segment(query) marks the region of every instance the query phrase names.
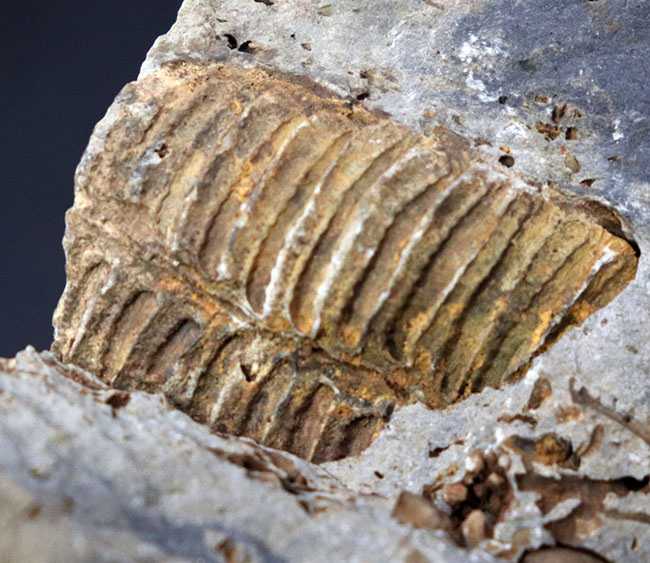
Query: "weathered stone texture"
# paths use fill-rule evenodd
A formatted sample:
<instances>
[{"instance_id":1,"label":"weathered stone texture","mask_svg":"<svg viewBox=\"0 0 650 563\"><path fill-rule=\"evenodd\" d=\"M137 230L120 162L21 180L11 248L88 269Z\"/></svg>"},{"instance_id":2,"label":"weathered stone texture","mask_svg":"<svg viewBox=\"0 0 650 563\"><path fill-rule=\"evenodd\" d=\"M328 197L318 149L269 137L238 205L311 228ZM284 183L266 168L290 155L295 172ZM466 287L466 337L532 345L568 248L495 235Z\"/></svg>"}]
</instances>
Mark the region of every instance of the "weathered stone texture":
<instances>
[{"instance_id":1,"label":"weathered stone texture","mask_svg":"<svg viewBox=\"0 0 650 563\"><path fill-rule=\"evenodd\" d=\"M69 366L61 366L52 355L27 349L10 360L0 360L0 558L3 563L133 562L148 563L335 561L350 561L364 553L375 561L405 561L417 554L427 559L452 563L464 557L464 552L449 541L424 532L416 533L389 518L390 502L378 496L356 495L323 470L289 454L260 446L248 440L216 435L166 403L163 397L142 392L118 393L90 374ZM486 563L492 559L479 553L474 561Z\"/></svg>"}]
</instances>

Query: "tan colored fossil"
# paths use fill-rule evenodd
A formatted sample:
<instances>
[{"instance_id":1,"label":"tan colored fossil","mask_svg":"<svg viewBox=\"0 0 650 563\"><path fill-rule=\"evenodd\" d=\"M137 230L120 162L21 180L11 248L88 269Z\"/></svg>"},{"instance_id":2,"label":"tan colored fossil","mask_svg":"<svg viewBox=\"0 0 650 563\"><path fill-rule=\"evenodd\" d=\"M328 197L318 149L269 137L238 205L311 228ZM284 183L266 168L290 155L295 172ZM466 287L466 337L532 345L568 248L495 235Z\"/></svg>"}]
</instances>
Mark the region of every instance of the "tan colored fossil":
<instances>
[{"instance_id":1,"label":"tan colored fossil","mask_svg":"<svg viewBox=\"0 0 650 563\"><path fill-rule=\"evenodd\" d=\"M68 283L55 314L56 338L52 349L63 361L78 364L119 389L163 390L172 403L218 431L249 436L266 445L287 450L317 462L357 453L369 444L396 406L421 401L433 408L445 406L485 387L520 379L533 357L558 339L564 331L610 301L634 276L637 260L633 246L620 234L618 221L606 209L528 187L459 138L440 130L438 138L421 137L358 106L320 92L317 86L229 64L178 64L170 65L124 89L94 135L77 171L75 205L67 214L66 248Z\"/></svg>"}]
</instances>

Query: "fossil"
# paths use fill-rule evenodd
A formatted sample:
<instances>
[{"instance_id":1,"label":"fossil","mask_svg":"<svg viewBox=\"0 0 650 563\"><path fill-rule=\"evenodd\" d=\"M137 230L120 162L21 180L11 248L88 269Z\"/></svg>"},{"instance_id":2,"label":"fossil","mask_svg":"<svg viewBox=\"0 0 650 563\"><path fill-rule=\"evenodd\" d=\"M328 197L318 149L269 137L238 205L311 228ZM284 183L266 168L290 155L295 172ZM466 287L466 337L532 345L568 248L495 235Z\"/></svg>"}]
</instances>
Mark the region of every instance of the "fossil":
<instances>
[{"instance_id":1,"label":"fossil","mask_svg":"<svg viewBox=\"0 0 650 563\"><path fill-rule=\"evenodd\" d=\"M433 137L424 137L301 79L228 64L173 63L124 89L94 134L76 173L75 205L66 215L67 286L55 313L55 352L61 360L91 371L117 389L163 391L173 404L217 431L242 435L318 462L358 453L371 442L396 407L418 401L439 409L487 386L497 387L522 377L532 358L617 295L635 275L638 254L613 213L601 205L524 184L512 171L489 161L463 139L440 128Z\"/></svg>"}]
</instances>

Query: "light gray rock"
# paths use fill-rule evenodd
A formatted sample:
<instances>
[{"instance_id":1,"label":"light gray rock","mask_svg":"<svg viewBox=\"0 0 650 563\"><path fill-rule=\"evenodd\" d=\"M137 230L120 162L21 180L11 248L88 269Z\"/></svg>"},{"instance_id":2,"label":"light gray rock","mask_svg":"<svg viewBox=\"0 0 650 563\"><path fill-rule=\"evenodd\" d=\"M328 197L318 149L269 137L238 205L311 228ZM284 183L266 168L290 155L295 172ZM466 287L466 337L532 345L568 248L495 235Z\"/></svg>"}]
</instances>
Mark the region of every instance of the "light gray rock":
<instances>
[{"instance_id":1,"label":"light gray rock","mask_svg":"<svg viewBox=\"0 0 650 563\"><path fill-rule=\"evenodd\" d=\"M350 561L355 560L402 561L417 553L436 561L453 562L466 557L452 542L426 531L415 531L389 518L393 500L377 496L356 495L324 470L291 455L258 446L249 440L216 435L166 404L162 397L139 392L124 394L110 390L88 373L59 365L51 355L28 348L11 360L0 360L0 560L4 562L105 561ZM491 561L487 555L473 554L472 561Z\"/></svg>"}]
</instances>

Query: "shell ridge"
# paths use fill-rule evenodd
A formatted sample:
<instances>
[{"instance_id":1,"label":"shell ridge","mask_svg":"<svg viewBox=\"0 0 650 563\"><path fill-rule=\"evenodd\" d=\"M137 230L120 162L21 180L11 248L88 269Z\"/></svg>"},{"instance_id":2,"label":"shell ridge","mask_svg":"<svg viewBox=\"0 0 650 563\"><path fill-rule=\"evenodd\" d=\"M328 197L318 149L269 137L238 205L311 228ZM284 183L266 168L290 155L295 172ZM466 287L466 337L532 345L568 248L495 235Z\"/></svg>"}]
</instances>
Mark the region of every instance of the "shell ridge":
<instances>
[{"instance_id":1,"label":"shell ridge","mask_svg":"<svg viewBox=\"0 0 650 563\"><path fill-rule=\"evenodd\" d=\"M353 141L349 138L326 169L324 175L317 182L298 219L293 222L289 232L285 237L285 242L276 256L276 260L270 274L269 282L266 287L262 313L262 317L268 317L277 305L282 296L281 277L282 271L290 253L294 252L299 238L303 236L305 219L314 211L314 200L320 193L325 182L333 170L338 164L342 155L346 153ZM330 146L334 146L342 139L350 136L353 132L345 131L333 141ZM288 291L289 295L293 293Z\"/></svg>"},{"instance_id":2,"label":"shell ridge","mask_svg":"<svg viewBox=\"0 0 650 563\"><path fill-rule=\"evenodd\" d=\"M453 226L471 207L473 192L469 197L462 192L470 185L469 181L484 168L475 162L462 172L443 192L424 218L416 232L417 238L408 249L397 276L391 286L390 293L383 294L380 306L376 307L370 320L373 327L366 337L380 340L380 347L384 347L385 336L389 331L394 318L398 316L420 274L439 247ZM484 189L488 188L482 181L479 186ZM454 203L459 197L463 205Z\"/></svg>"},{"instance_id":3,"label":"shell ridge","mask_svg":"<svg viewBox=\"0 0 650 563\"><path fill-rule=\"evenodd\" d=\"M372 198L370 202L362 202L366 198L362 197L353 210L351 210L332 251L330 259L325 268L325 274L316 288L312 305L313 321L311 329L308 333L313 339L318 332L321 322L321 318L329 291L343 267L347 255L362 231L366 221L379 204L377 192L384 181L391 179L393 175L411 160L422 154L420 147L409 147L405 154L395 161L367 190ZM357 221L350 227L350 223L356 218L349 216L356 211Z\"/></svg>"},{"instance_id":4,"label":"shell ridge","mask_svg":"<svg viewBox=\"0 0 650 563\"><path fill-rule=\"evenodd\" d=\"M283 216L301 188L318 165L323 157L340 138L348 133L347 131L333 137L331 141L324 145L323 151L310 137L316 136L324 137L318 134L323 125L321 113L316 113L310 117L310 129L306 132L309 136L304 142L294 142L297 153L280 163L279 167L300 167L298 182L288 181L282 185L288 192L277 195L282 199L272 197L270 188L265 187L265 193L261 196L273 201L264 201L258 202L262 209L255 215L255 223L248 229L256 236L250 237L240 244L246 247L246 260L242 266L239 274L242 279L246 298L251 309L258 313L262 305L254 302L250 295L253 289L255 274L264 255L268 240L280 223ZM308 155L300 155L300 149L307 142L309 146ZM301 160L297 165L293 160ZM279 181L274 176L273 181Z\"/></svg>"},{"instance_id":5,"label":"shell ridge","mask_svg":"<svg viewBox=\"0 0 650 563\"><path fill-rule=\"evenodd\" d=\"M154 378L157 382L160 381L164 384L173 377L173 373L182 359L201 338L203 332L198 324L192 319L185 316L181 316L165 336L164 339L150 357L145 370L147 374L147 378Z\"/></svg>"},{"instance_id":6,"label":"shell ridge","mask_svg":"<svg viewBox=\"0 0 650 563\"><path fill-rule=\"evenodd\" d=\"M328 291L321 312L321 322L332 328L339 324L347 303L354 294L354 288L357 282L363 283L364 278L368 273L367 265L381 252L386 235L404 210L410 203L424 194L441 180L447 170L447 160L436 155L435 160L428 160L429 154L419 154L416 146L413 158L409 161L405 158L398 169L387 177L377 181L379 185L376 194L376 201L370 203L367 210L361 201L363 217L359 233L342 255L338 269L333 274L330 285L335 291ZM421 171L421 175L411 174L413 178L408 184L401 179L401 174L409 172L412 165ZM417 166L416 161L421 155L425 160L424 166Z\"/></svg>"},{"instance_id":7,"label":"shell ridge","mask_svg":"<svg viewBox=\"0 0 650 563\"><path fill-rule=\"evenodd\" d=\"M202 268L205 273L206 277L210 277L209 270L211 265L211 261L216 260L218 256L213 246L218 245L217 237L215 230L218 220L231 196L237 181L239 181L244 170L242 163L235 178L231 178L231 180L227 187L220 190L220 196L211 216L204 229L202 238L197 253L197 259ZM253 151L253 155L257 155L268 141L267 136L255 144ZM272 130L271 135L292 119L288 118L279 123L276 128ZM237 148L237 144L233 144L230 150L233 154Z\"/></svg>"},{"instance_id":8,"label":"shell ridge","mask_svg":"<svg viewBox=\"0 0 650 563\"><path fill-rule=\"evenodd\" d=\"M157 224L162 224L161 215L169 197L172 192L172 186L179 184L185 179L183 190L184 194L180 207L175 214L171 228L173 232L171 249L175 250L192 246L190 240L188 243L187 226L190 218L194 219L196 206L202 204L202 195L205 185L205 178L216 160L229 148L228 141L232 133L242 120L232 119L222 128L218 126L222 120L232 117L223 106L217 106L218 110L211 114L209 118L204 120L202 125L189 144L193 152L184 155L184 159L180 165L176 167L169 181L165 183L167 189L163 197L156 203L151 213ZM213 148L206 151L200 141L205 139L215 129L219 132L213 142ZM247 116L250 105L244 108L242 115ZM172 166L173 162L167 165ZM194 170L198 166L198 170Z\"/></svg>"},{"instance_id":9,"label":"shell ridge","mask_svg":"<svg viewBox=\"0 0 650 563\"><path fill-rule=\"evenodd\" d=\"M237 119L233 119L229 125L221 133L218 137L215 143L214 152L210 152L206 157L206 161L204 167L201 171L201 185L209 184L212 178L211 169L216 174L220 167L214 167L215 162L218 162L218 158L227 152L234 152L234 148L231 139L231 135L239 130L241 123L248 118L249 113L254 104L259 100L254 100L244 108L242 113ZM162 197L156 202L155 207L152 211L156 224L162 224L162 218L165 214L163 210L167 208L167 201L171 193L171 188L175 179L180 178L180 174L174 174L170 182L165 183L166 190Z\"/></svg>"},{"instance_id":10,"label":"shell ridge","mask_svg":"<svg viewBox=\"0 0 650 563\"><path fill-rule=\"evenodd\" d=\"M137 194L130 192L129 196L132 201L143 202L150 210L152 218L158 225L159 211L168 194L167 190L176 178L181 176L189 154L194 151L194 127L198 118L199 123L204 121L202 115L206 108L205 96L211 85L207 84L190 97L189 103L185 104L182 96L174 96L167 118L155 128L151 127L147 151L153 150L151 166L147 166L141 178L135 178L132 173L128 183L136 188ZM208 104L209 109L216 109L215 114L224 117L226 114L218 110L221 106L219 100L211 100ZM193 138L192 143L185 143L185 137L189 133Z\"/></svg>"},{"instance_id":11,"label":"shell ridge","mask_svg":"<svg viewBox=\"0 0 650 563\"><path fill-rule=\"evenodd\" d=\"M428 226L433 219L434 213L439 204L454 188L459 180L452 162L445 174L441 176L434 182L427 186L426 190L405 203L395 216L393 223L385 231L376 253L373 257L381 258L380 247L388 245L387 238L392 235L391 230L396 227L402 215L421 198L429 196L433 198L432 202L426 204L427 209L415 224L415 228L400 241L406 239L406 245L400 243L398 263L387 272L378 267L368 274L367 280L360 280L364 287L359 287L356 294L359 300L349 301L345 306L349 315L343 320L346 324L342 329L347 346L351 348L360 345L364 340L374 317L384 303L388 299L410 256ZM376 292L380 286L384 288L377 297ZM370 306L370 311L364 315L363 310ZM350 340L356 332L356 340ZM369 268L375 268L369 262ZM364 293L365 286L370 287Z\"/></svg>"},{"instance_id":12,"label":"shell ridge","mask_svg":"<svg viewBox=\"0 0 650 563\"><path fill-rule=\"evenodd\" d=\"M359 314L357 324L364 322L363 326L359 332L359 339L357 344L362 346L374 319L386 301L394 291L395 285L402 275L414 250L434 218L435 213L439 206L459 184L467 179L469 169L459 175L453 170L457 163L453 159L450 163L451 172L447 175L441 178L434 186L448 178L455 178L445 186L443 190L435 199L421 218L412 234L408 237L408 241L401 253L398 263L389 276L387 286L377 299L375 299L369 315L364 318Z\"/></svg>"},{"instance_id":13,"label":"shell ridge","mask_svg":"<svg viewBox=\"0 0 650 563\"><path fill-rule=\"evenodd\" d=\"M240 113L236 115L220 133L215 141L213 149L206 154L204 164L199 173L200 179L197 190L201 196L206 191L212 192L212 186L219 186L215 179L220 173L224 167L224 158L231 158L236 159L236 152L239 147L237 140L246 128L246 123L253 117L250 113L263 104L269 101L267 97L260 96L254 98L242 107ZM208 213L219 207L228 196L231 191L221 189L213 193L210 198L200 197L190 203L201 207L208 198L210 203ZM158 204L155 214L157 222L161 222L162 210L166 200L170 194L169 189L164 200ZM194 252L198 258L208 229L201 230L200 240ZM187 216L187 221L191 216L193 223L197 219L191 209ZM181 224L176 228L184 232L187 228L187 224ZM234 103L239 104L239 100L235 99Z\"/></svg>"},{"instance_id":14,"label":"shell ridge","mask_svg":"<svg viewBox=\"0 0 650 563\"><path fill-rule=\"evenodd\" d=\"M591 256L592 244L588 237L572 251L533 297L523 313L524 317L531 317L537 321L532 332L528 334L520 335L513 325L503 341L490 364L486 366L480 375L481 379L489 384L505 380L519 367L521 358L522 352L533 355L535 350L543 344L544 337L553 327L563 307L563 303L558 301L558 295L574 294L581 290L585 284L581 279L581 272L575 272L586 263L574 260L576 255L586 253ZM506 369L501 373L495 373L498 360L504 356L503 349L509 349L508 344L512 339L516 342L523 341L513 349L512 355L506 359ZM571 280L560 292L549 292L553 299L549 309L541 306L548 302L549 287L558 284L561 275L564 271L568 272L566 276ZM595 264L599 258L592 256L585 262ZM587 278L592 274L588 271ZM576 282L579 284L576 289Z\"/></svg>"},{"instance_id":15,"label":"shell ridge","mask_svg":"<svg viewBox=\"0 0 650 563\"><path fill-rule=\"evenodd\" d=\"M317 433L313 440L308 445L308 450L306 453L305 459L312 461L314 458L315 453L319 445L322 441L325 430L330 423L332 414L333 414L337 406L338 401L335 392L335 397L329 404L326 412L317 417L316 420L318 424L318 428Z\"/></svg>"},{"instance_id":16,"label":"shell ridge","mask_svg":"<svg viewBox=\"0 0 650 563\"><path fill-rule=\"evenodd\" d=\"M432 358L429 368L429 375L433 378L433 373L440 354L455 333L456 327L472 308L474 302L488 284L492 282L496 274L502 267L508 255L509 250L521 234L526 224L535 212L536 207L534 203L527 200L521 194L512 201L512 206L519 202L526 201L527 205L522 217L516 219L516 224L503 243L496 258L487 263L486 272L477 279L473 286L469 286L467 295L459 310L449 314L449 318L445 320L441 319L443 326L436 325L437 318L422 336L422 340L427 339L426 348ZM444 301L443 306L451 299L453 292L451 292ZM433 387L439 390L440 384L434 380ZM441 316L442 306L437 312L436 317ZM441 330L435 330L435 340L432 340L435 327Z\"/></svg>"},{"instance_id":17,"label":"shell ridge","mask_svg":"<svg viewBox=\"0 0 650 563\"><path fill-rule=\"evenodd\" d=\"M453 222L431 250L425 262L420 269L418 275L413 279L403 300L387 322L384 334L384 341L388 350L393 358L399 361L403 360L404 352L401 343L397 339L400 332L400 326L404 323L403 318L413 307L413 302L418 292L420 286L426 278L427 274L433 267L440 253L458 230L467 216L475 209L482 204L483 199L490 189L485 181L480 181L482 191L477 191L473 194L474 198L469 206L464 209L460 217L454 218ZM449 195L453 195L453 190Z\"/></svg>"},{"instance_id":18,"label":"shell ridge","mask_svg":"<svg viewBox=\"0 0 650 563\"><path fill-rule=\"evenodd\" d=\"M84 270L79 279L75 280L68 279L66 283L66 290L62 299L53 317L60 322L72 325L76 324L74 319L84 315L81 312L82 304L88 300L83 297L89 293L94 285L91 280L96 276L101 275L101 272L96 272L106 261L102 258L95 261L91 261ZM62 353L63 357L71 355L71 348L75 341L66 344L65 349ZM72 258L69 254L67 258L69 262Z\"/></svg>"},{"instance_id":19,"label":"shell ridge","mask_svg":"<svg viewBox=\"0 0 650 563\"><path fill-rule=\"evenodd\" d=\"M498 330L499 335L495 336L486 331L480 347L478 347L471 356L468 349L464 351L464 355L467 359L467 369L471 370L471 375L466 372L469 377L463 380L462 374L455 378L456 383L452 391L456 397L462 397L464 390L482 384L482 375L487 370L494 359L499 353L499 349L510 334L516 323L513 319L508 319L506 328L507 332ZM578 249L587 243L582 240L579 244L570 246L566 255L562 260L546 277L542 284L529 295L527 303L521 308L521 314L529 310L537 297L552 280L556 274ZM539 257L543 258L546 253L545 249L557 234L555 230L546 240L531 262L527 266L523 277L521 277L512 292L513 298L522 285L526 283L526 279L539 262ZM476 368L477 358L486 345L488 347L486 359L480 361L480 366ZM491 335L491 342L487 342Z\"/></svg>"},{"instance_id":20,"label":"shell ridge","mask_svg":"<svg viewBox=\"0 0 650 563\"><path fill-rule=\"evenodd\" d=\"M388 147L373 153L364 163L363 169L356 175L339 184L321 186L317 192L312 192L312 196L304 208L303 213L292 232L292 236L301 241L301 252L292 252L290 247L286 243L283 247L287 250L284 254L286 267L285 275L287 282L284 288L277 286L282 290L270 305L271 308L276 308L284 312L297 333L301 332L298 328L294 317L299 308L297 302L301 299L300 295L303 290L303 278L309 270L312 260L317 257L319 245L331 234L330 226L340 209L340 205L345 205L346 198L368 175L376 162L380 161L384 155L389 154L400 142L401 137L397 140L391 141ZM358 153L359 140L347 147L343 157L349 159ZM325 197L334 193L334 200L342 203L336 206L327 206ZM303 235L309 231L310 223L312 235L308 238ZM337 169L336 165L332 170L333 174Z\"/></svg>"},{"instance_id":21,"label":"shell ridge","mask_svg":"<svg viewBox=\"0 0 650 563\"><path fill-rule=\"evenodd\" d=\"M79 301L85 303L85 307L79 321L73 341L70 344L67 353L68 357L75 357L78 349L86 336L87 331L87 327L90 321L95 307L100 296L97 291L100 283L103 285L110 274L110 266L104 259L95 266L91 267L90 271L87 275L87 279L91 279L84 288L87 291L83 291L84 297Z\"/></svg>"},{"instance_id":22,"label":"shell ridge","mask_svg":"<svg viewBox=\"0 0 650 563\"><path fill-rule=\"evenodd\" d=\"M238 214L242 206L246 201L259 187L258 182L251 178L251 173L256 170L262 170L262 177L268 168L257 164L257 159L264 159L263 153L267 148L272 152L271 162L275 157L273 149L276 139L280 139L281 147L285 144L285 133L290 137L295 129L294 125L296 121L304 124L304 118L291 113L287 119L283 118L277 127L268 134L256 139L262 141L256 144L252 154L246 161L242 162L238 173L234 174L234 178L224 192L224 197L215 215L210 229L206 231L210 249L210 254L220 280L232 280L234 276L232 269L237 258L232 253L229 247L232 236L238 232L237 228ZM201 248L206 249L206 245Z\"/></svg>"},{"instance_id":23,"label":"shell ridge","mask_svg":"<svg viewBox=\"0 0 650 563\"><path fill-rule=\"evenodd\" d=\"M303 302L312 284L308 284L312 268L318 271L316 260L324 254L320 250L326 239L332 237L332 223L340 216L342 208L346 206L351 193L370 178L371 182L373 173L379 168L378 175L393 163L393 153L398 151L399 155L404 152L404 136L400 136L397 140L384 150L373 156L367 166L357 178L346 187L343 196L339 197L336 205L327 210L321 221L306 255L298 266L300 270L295 276L295 282L288 300L291 321L297 332L303 334L311 332L301 326L300 314L303 308Z\"/></svg>"},{"instance_id":24,"label":"shell ridge","mask_svg":"<svg viewBox=\"0 0 650 563\"><path fill-rule=\"evenodd\" d=\"M245 333L243 334L235 334L229 335L220 343L218 351L206 372L205 377L209 377L213 373L217 376L216 381L216 385L210 388L211 399L204 407L209 409L208 420L209 426L222 432L227 430L225 423L230 419L229 412L227 408L232 402L231 396L236 396L236 393L241 390L241 376L234 377L232 372L226 369L229 358L227 351L231 348L235 348L241 340L245 339ZM219 362L224 362L223 372L219 368ZM226 421L223 420L225 415Z\"/></svg>"},{"instance_id":25,"label":"shell ridge","mask_svg":"<svg viewBox=\"0 0 650 563\"><path fill-rule=\"evenodd\" d=\"M164 118L160 121L156 119L150 120L141 133L140 144L144 147L139 156L127 162L133 162L128 173L127 189L129 199L134 202L139 202L141 198L149 193L151 185L156 183L159 177L158 172L164 173L160 166L164 160L158 155L162 145L170 137L187 128L188 115L193 116L197 107L203 105L202 94L208 90L209 85L205 84L199 92L195 91L193 96L180 100L180 107L173 107L166 112ZM107 154L106 150L99 154ZM111 128L109 135L115 129ZM118 159L121 154L117 152Z\"/></svg>"},{"instance_id":26,"label":"shell ridge","mask_svg":"<svg viewBox=\"0 0 650 563\"><path fill-rule=\"evenodd\" d=\"M598 264L601 258L606 256L606 249L601 253L599 258L587 277L572 299L563 305L560 311L554 315L552 321L545 330L538 342L531 350L531 357L536 356L539 349L545 347L547 339L560 322L564 320L567 313L576 303L578 303L593 281L602 270L602 264ZM517 365L510 367L507 374L498 378L507 380L512 373L516 373L526 361L531 361L525 359L518 361ZM495 379L486 378L486 385L494 385Z\"/></svg>"},{"instance_id":27,"label":"shell ridge","mask_svg":"<svg viewBox=\"0 0 650 563\"><path fill-rule=\"evenodd\" d=\"M283 158L288 148L295 140L300 131L313 124L310 122L311 118L306 120L301 116L293 118L283 125L281 129L286 126L289 130L288 134L281 142L270 163L265 166L262 178L256 181L250 193L244 198L235 214L236 219L226 245L227 250L222 253L221 262L217 268L219 271L225 268L227 263L235 257L240 258L238 250L235 246L241 231L247 227L252 218L250 213L254 214L254 207L268 186L269 182L275 178ZM271 136L281 136L280 129ZM239 272L231 271L230 277L236 276ZM294 121L299 122L294 127ZM268 143L272 146L272 139Z\"/></svg>"},{"instance_id":28,"label":"shell ridge","mask_svg":"<svg viewBox=\"0 0 650 563\"><path fill-rule=\"evenodd\" d=\"M147 322L143 324L141 331L134 336L130 350L124 352L124 359L120 368L115 374L112 383L115 387L123 389L141 389L145 390L152 389L158 380L149 379L150 372L148 370L154 360L156 352L162 349L168 336L173 336L172 331L178 326L181 321L177 316L168 314L173 310L174 306L169 296L165 296L157 300L157 307L148 318ZM133 373L138 373L138 378L133 377Z\"/></svg>"},{"instance_id":29,"label":"shell ridge","mask_svg":"<svg viewBox=\"0 0 650 563\"><path fill-rule=\"evenodd\" d=\"M255 437L260 435L260 424L254 424L256 415L261 422L262 416L269 407L269 403L273 403L274 394L273 389L274 386L287 387L282 371L286 366L286 362L278 362L273 364L256 386L251 398L248 400L238 428L238 434L247 434ZM230 417L232 413L223 413ZM267 421L269 417L267 416L262 417Z\"/></svg>"},{"instance_id":30,"label":"shell ridge","mask_svg":"<svg viewBox=\"0 0 650 563\"><path fill-rule=\"evenodd\" d=\"M264 429L262 438L265 443L273 444L274 442L278 444L281 450L284 440L278 442L278 433L282 434L282 428L278 425L285 417L285 415L290 408L291 397L297 384L297 379L295 376L296 368L292 365L294 375L291 382L285 389L278 399L269 417L269 421Z\"/></svg>"},{"instance_id":31,"label":"shell ridge","mask_svg":"<svg viewBox=\"0 0 650 563\"><path fill-rule=\"evenodd\" d=\"M118 310L106 332L105 339L108 345L102 354L100 363L104 368L101 373L101 377L111 382L119 372L131 351L137 337L140 333L150 322L158 307L155 294L147 289L136 289L133 293L129 294L125 300L119 305Z\"/></svg>"},{"instance_id":32,"label":"shell ridge","mask_svg":"<svg viewBox=\"0 0 650 563\"><path fill-rule=\"evenodd\" d=\"M211 375L224 350L231 342L237 338L237 334L231 333L223 336L223 337L214 348L213 352L208 358L202 372L197 378L196 385L188 402L188 411L191 412L193 417L197 417L202 422L206 421L208 413L204 416L199 407L208 390L212 390L209 386L209 380L212 380Z\"/></svg>"},{"instance_id":33,"label":"shell ridge","mask_svg":"<svg viewBox=\"0 0 650 563\"><path fill-rule=\"evenodd\" d=\"M462 276L464 276L467 270L476 259L490 239L498 229L499 223L515 200L515 194L511 191L506 189L508 193L503 202L499 204L498 215L495 217L493 225L487 229L487 233L482 235L479 243L476 248L461 264L456 270L450 282L446 284L443 290L436 298L432 300L433 306L429 305L426 322L410 333L406 345L406 355L409 359L410 364L415 360L413 356L417 350L423 336L434 321L435 316L439 310L441 305L455 288Z\"/></svg>"},{"instance_id":34,"label":"shell ridge","mask_svg":"<svg viewBox=\"0 0 650 563\"><path fill-rule=\"evenodd\" d=\"M439 357L443 362L436 361L433 377L440 381L440 391L447 396L450 386L450 373L442 371L440 363L448 363L458 348L471 349L470 344L476 340L466 335L471 329L466 326L472 323L481 299L488 302L490 314L479 337L480 342L473 345L480 348L494 325L498 321L498 316L505 306L505 302L503 298L494 305L489 305L490 302L494 303L495 299L490 291L497 285L502 285L497 277L487 278L487 283L479 286L470 299L470 305L463 312L457 321L456 326L440 349ZM522 225L497 264L497 268L505 268L506 273L511 266L508 262L509 258L517 252L517 241L526 240L525 236L534 231L534 222L542 220L544 211L548 210L548 205L539 205L540 214L533 212ZM517 276L503 294L508 296L513 293L519 282L526 274L535 260L543 251L547 242L552 237L555 222L544 231L542 238L534 237L538 243L535 248L526 243L525 248L533 251L528 255L525 263L519 269ZM464 342L467 338L471 339L469 343Z\"/></svg>"},{"instance_id":35,"label":"shell ridge","mask_svg":"<svg viewBox=\"0 0 650 563\"><path fill-rule=\"evenodd\" d=\"M235 405L228 404L223 406L220 416L220 420L227 420L229 426L228 431L230 434L241 435L247 433L247 428L255 414L261 406L261 402L267 391L265 388L275 380L277 376L274 367L260 377L256 375L255 380L251 382L247 381L246 376L238 378L239 386L241 397ZM243 408L235 408L239 403L243 403ZM234 378L231 371L230 377ZM240 367L240 371L244 368Z\"/></svg>"}]
</instances>

